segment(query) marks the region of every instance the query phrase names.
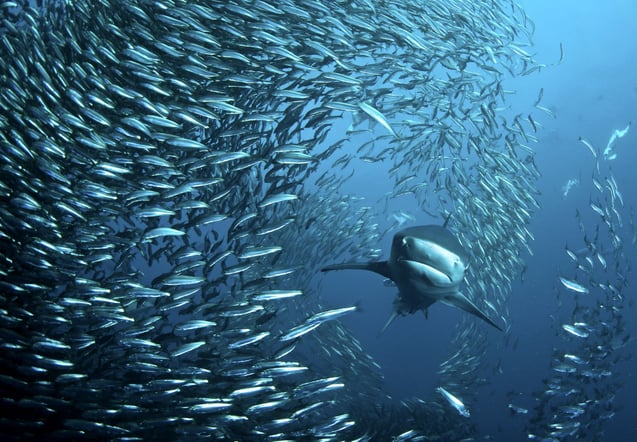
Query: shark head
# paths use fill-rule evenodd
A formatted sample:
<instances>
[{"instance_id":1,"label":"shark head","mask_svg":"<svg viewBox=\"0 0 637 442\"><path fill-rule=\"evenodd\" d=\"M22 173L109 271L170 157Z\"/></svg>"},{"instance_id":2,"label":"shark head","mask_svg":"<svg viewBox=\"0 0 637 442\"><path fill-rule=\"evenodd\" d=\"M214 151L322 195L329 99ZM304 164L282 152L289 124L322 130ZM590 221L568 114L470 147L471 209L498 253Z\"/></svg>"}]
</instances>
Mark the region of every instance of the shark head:
<instances>
[{"instance_id":1,"label":"shark head","mask_svg":"<svg viewBox=\"0 0 637 442\"><path fill-rule=\"evenodd\" d=\"M464 278L465 271L467 267L466 260L466 253L458 241L444 228L437 226L422 226L403 230L395 235L392 246L392 265L405 267L407 273L416 279L422 279L421 283L431 287L447 288L451 289L457 288Z\"/></svg>"},{"instance_id":2,"label":"shark head","mask_svg":"<svg viewBox=\"0 0 637 442\"><path fill-rule=\"evenodd\" d=\"M399 289L399 297L401 301L402 310L410 313L425 309L434 302L457 293L460 285L464 279L465 271L467 267L467 253L455 237L445 227L431 225L407 228L397 233L393 239L390 257L387 263L395 282Z\"/></svg>"}]
</instances>

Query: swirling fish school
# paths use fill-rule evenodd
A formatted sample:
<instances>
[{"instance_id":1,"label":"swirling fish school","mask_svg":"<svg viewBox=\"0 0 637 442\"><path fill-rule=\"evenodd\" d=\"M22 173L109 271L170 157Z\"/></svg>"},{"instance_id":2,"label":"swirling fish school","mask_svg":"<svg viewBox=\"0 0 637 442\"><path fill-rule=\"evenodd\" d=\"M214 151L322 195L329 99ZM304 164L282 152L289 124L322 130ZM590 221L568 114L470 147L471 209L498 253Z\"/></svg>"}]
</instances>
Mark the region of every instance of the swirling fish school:
<instances>
[{"instance_id":1,"label":"swirling fish school","mask_svg":"<svg viewBox=\"0 0 637 442\"><path fill-rule=\"evenodd\" d=\"M454 209L454 231L472 256L468 278L492 297L482 301L492 315L503 311L513 270L532 235L525 229L535 202L533 184L536 177L531 148L535 119L504 116L503 74L526 75L541 67L528 53L532 23L518 6L506 0L404 2L285 0L187 1L177 0L80 0L72 1L0 1L0 379L1 398L0 431L7 439L338 440L373 437L383 441L402 434L460 439L471 436L472 426L451 421L435 400L393 405L380 421L375 405L387 399L377 365L336 318L349 311L324 306L310 280L327 258L336 262L349 254L368 261L378 256L380 211L339 190L356 170L346 170L359 155L381 166L396 184L389 196L413 195L425 212L440 214ZM455 379L458 394L468 401L477 378L482 345L461 351L442 366L442 376ZM460 349L472 327L466 326L455 341ZM331 129L343 120L354 128L346 133ZM368 122L370 130L361 130L355 122Z\"/></svg>"}]
</instances>

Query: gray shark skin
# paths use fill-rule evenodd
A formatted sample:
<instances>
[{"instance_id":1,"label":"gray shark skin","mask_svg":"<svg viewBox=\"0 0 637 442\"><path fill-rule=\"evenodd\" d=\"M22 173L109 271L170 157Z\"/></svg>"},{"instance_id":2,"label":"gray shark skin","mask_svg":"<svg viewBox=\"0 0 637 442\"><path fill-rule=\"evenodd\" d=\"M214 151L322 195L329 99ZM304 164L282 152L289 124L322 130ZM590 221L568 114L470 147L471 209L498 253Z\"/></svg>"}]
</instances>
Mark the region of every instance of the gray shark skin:
<instances>
[{"instance_id":1,"label":"gray shark skin","mask_svg":"<svg viewBox=\"0 0 637 442\"><path fill-rule=\"evenodd\" d=\"M468 254L453 234L443 226L433 225L426 225L407 228L396 233L393 239L389 260L376 262L335 264L322 268L323 272L336 270L355 269L372 271L392 280L398 288L399 292L394 302L394 312L380 333L385 330L398 315L412 314L421 309L426 315L428 306L437 301L460 308L480 318L502 332L501 328L494 322L471 301L460 292L459 288L468 265Z\"/></svg>"}]
</instances>

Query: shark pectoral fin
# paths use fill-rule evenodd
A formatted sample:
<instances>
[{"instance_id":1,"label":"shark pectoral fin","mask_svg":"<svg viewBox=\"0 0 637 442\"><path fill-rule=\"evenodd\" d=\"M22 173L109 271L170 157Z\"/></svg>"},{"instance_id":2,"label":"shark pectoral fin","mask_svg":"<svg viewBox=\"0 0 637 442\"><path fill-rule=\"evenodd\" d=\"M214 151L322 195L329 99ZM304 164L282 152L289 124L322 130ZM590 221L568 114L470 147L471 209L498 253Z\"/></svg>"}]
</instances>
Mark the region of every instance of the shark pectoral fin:
<instances>
[{"instance_id":1,"label":"shark pectoral fin","mask_svg":"<svg viewBox=\"0 0 637 442\"><path fill-rule=\"evenodd\" d=\"M381 262L357 263L352 263L336 264L324 267L320 270L323 272L337 270L355 269L362 270L366 270L371 271L393 280L392 273L387 261L379 261Z\"/></svg>"},{"instance_id":2,"label":"shark pectoral fin","mask_svg":"<svg viewBox=\"0 0 637 442\"><path fill-rule=\"evenodd\" d=\"M380 331L378 335L378 336L382 335L391 324L398 316L399 315L398 312L394 311L393 311L390 317L383 327Z\"/></svg>"},{"instance_id":3,"label":"shark pectoral fin","mask_svg":"<svg viewBox=\"0 0 637 442\"><path fill-rule=\"evenodd\" d=\"M480 318L494 327L501 331L503 331L501 327L500 327L494 322L471 301L460 292L456 292L440 300L449 305L455 306Z\"/></svg>"}]
</instances>

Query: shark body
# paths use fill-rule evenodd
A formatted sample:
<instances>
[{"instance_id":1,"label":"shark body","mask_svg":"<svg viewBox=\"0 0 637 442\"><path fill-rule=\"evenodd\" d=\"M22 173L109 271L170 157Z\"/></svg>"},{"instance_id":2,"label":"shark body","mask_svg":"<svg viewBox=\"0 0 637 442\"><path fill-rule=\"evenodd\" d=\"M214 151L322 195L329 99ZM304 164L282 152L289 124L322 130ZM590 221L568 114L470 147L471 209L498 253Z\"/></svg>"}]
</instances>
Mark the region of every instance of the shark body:
<instances>
[{"instance_id":1,"label":"shark body","mask_svg":"<svg viewBox=\"0 0 637 442\"><path fill-rule=\"evenodd\" d=\"M389 259L385 261L362 263L348 263L331 265L321 269L323 272L336 270L355 269L372 271L392 280L398 288L399 292L394 302L394 312L382 331L384 331L398 315L412 314L420 310L426 314L429 306L438 301L460 308L478 317L499 330L503 330L472 302L459 291L459 287L464 278L465 272L468 267L468 254L454 235L443 226L433 225L425 225L403 229L394 235Z\"/></svg>"}]
</instances>

